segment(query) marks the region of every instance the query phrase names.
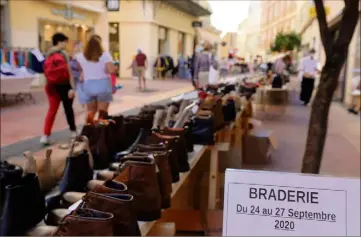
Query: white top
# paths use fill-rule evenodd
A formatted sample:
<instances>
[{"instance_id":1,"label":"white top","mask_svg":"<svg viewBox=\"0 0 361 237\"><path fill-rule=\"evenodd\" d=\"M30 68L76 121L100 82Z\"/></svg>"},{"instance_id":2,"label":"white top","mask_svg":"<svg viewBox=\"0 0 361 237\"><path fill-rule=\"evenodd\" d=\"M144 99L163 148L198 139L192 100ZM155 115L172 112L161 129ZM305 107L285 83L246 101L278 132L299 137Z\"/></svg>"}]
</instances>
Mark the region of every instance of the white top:
<instances>
[{"instance_id":1,"label":"white top","mask_svg":"<svg viewBox=\"0 0 361 237\"><path fill-rule=\"evenodd\" d=\"M314 59L309 56L307 56L303 58L300 65L300 71L302 75L306 74L306 73L313 77L315 77L318 69L318 62Z\"/></svg>"},{"instance_id":2,"label":"white top","mask_svg":"<svg viewBox=\"0 0 361 237\"><path fill-rule=\"evenodd\" d=\"M284 70L285 70L287 65L286 64L283 60L284 59L280 58L276 60L274 64L274 70L276 74L283 74Z\"/></svg>"},{"instance_id":3,"label":"white top","mask_svg":"<svg viewBox=\"0 0 361 237\"><path fill-rule=\"evenodd\" d=\"M225 59L221 59L220 62L220 68L223 69L228 69L228 61Z\"/></svg>"},{"instance_id":4,"label":"white top","mask_svg":"<svg viewBox=\"0 0 361 237\"><path fill-rule=\"evenodd\" d=\"M102 56L100 57L98 62L95 62L89 61L85 58L83 53L80 53L75 56L75 59L78 61L82 68L84 75L84 80L104 79L109 77L108 73L106 73L106 64L110 62L114 62L109 52L103 52Z\"/></svg>"}]
</instances>

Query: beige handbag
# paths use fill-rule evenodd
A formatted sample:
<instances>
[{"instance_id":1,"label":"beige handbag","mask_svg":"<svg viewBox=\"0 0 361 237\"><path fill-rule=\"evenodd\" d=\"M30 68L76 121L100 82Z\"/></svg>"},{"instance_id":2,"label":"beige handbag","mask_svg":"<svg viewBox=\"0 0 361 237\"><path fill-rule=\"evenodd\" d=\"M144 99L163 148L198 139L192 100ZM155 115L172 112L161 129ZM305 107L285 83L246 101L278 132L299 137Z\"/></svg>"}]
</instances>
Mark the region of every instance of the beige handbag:
<instances>
[{"instance_id":1,"label":"beige handbag","mask_svg":"<svg viewBox=\"0 0 361 237\"><path fill-rule=\"evenodd\" d=\"M52 150L51 149L47 149L45 159L42 160L41 165L38 165L36 161L40 159L35 159L32 153L28 151L23 153L23 154L25 158L24 171L24 175L30 173L36 173L38 176L40 187L43 192L46 193L48 192L56 186L58 182L58 180L55 174L54 170L52 166L51 157Z\"/></svg>"},{"instance_id":2,"label":"beige handbag","mask_svg":"<svg viewBox=\"0 0 361 237\"><path fill-rule=\"evenodd\" d=\"M69 155L72 146L74 145L74 148L72 153L73 157L78 155L85 150L87 150L89 154L89 164L92 169L94 165L92 154L89 146L88 139L86 136L80 136L74 139L73 139L68 143L59 145L55 145L51 148L52 150L52 159L53 167L55 171L56 175L59 179L59 180L62 178L66 163L66 159Z\"/></svg>"},{"instance_id":3,"label":"beige handbag","mask_svg":"<svg viewBox=\"0 0 361 237\"><path fill-rule=\"evenodd\" d=\"M74 150L72 154L75 155L80 154L83 150L87 150L89 154L89 163L91 168L93 168L93 160L91 152L89 146L87 137L83 136L79 136L68 143L59 145L59 144L54 145L48 148L34 154L28 151L23 153L25 160L21 158L21 160L14 158L9 159L9 163L17 165L23 168L25 173L34 173L38 174L40 183L42 190L47 191L56 185L61 179L63 175L65 168L66 164L66 160L69 155L72 145L74 145Z\"/></svg>"}]
</instances>

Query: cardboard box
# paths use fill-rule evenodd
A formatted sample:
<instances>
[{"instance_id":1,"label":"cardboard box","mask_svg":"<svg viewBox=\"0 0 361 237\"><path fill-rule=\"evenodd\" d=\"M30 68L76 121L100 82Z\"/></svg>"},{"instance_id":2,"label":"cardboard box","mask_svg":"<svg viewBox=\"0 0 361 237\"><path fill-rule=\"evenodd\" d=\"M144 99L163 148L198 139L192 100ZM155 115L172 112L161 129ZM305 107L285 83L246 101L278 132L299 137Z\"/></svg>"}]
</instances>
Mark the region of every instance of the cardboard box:
<instances>
[{"instance_id":1,"label":"cardboard box","mask_svg":"<svg viewBox=\"0 0 361 237\"><path fill-rule=\"evenodd\" d=\"M276 140L272 131L267 130L260 128L255 128L257 129L251 130L249 134L244 136L243 141L243 159L242 157L243 164L267 164L270 160L272 149L277 149L277 144Z\"/></svg>"}]
</instances>

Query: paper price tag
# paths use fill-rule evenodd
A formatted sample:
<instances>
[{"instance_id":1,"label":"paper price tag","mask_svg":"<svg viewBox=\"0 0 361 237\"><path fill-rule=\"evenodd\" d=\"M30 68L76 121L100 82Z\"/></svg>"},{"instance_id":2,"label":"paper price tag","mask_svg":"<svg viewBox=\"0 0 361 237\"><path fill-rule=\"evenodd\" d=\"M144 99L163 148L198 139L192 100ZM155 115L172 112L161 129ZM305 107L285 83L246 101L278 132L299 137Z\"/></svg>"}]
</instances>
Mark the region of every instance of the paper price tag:
<instances>
[{"instance_id":1,"label":"paper price tag","mask_svg":"<svg viewBox=\"0 0 361 237\"><path fill-rule=\"evenodd\" d=\"M248 171L226 169L223 227L223 236L360 236L360 179L325 177L320 176L286 173Z\"/></svg>"}]
</instances>

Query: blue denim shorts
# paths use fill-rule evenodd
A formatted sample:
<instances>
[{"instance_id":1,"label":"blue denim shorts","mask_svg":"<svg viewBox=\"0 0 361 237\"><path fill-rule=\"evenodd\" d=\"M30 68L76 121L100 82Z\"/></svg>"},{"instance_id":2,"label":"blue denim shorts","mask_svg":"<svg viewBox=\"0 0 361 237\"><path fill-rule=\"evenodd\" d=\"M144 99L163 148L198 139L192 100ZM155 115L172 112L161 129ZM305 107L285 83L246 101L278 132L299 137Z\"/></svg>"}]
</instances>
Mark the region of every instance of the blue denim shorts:
<instances>
[{"instance_id":1,"label":"blue denim shorts","mask_svg":"<svg viewBox=\"0 0 361 237\"><path fill-rule=\"evenodd\" d=\"M105 79L85 80L84 82L80 83L77 84L77 94L78 92L79 102L82 104L87 104L94 101L103 102L111 102L113 98L112 84L109 78L103 78Z\"/></svg>"}]
</instances>

